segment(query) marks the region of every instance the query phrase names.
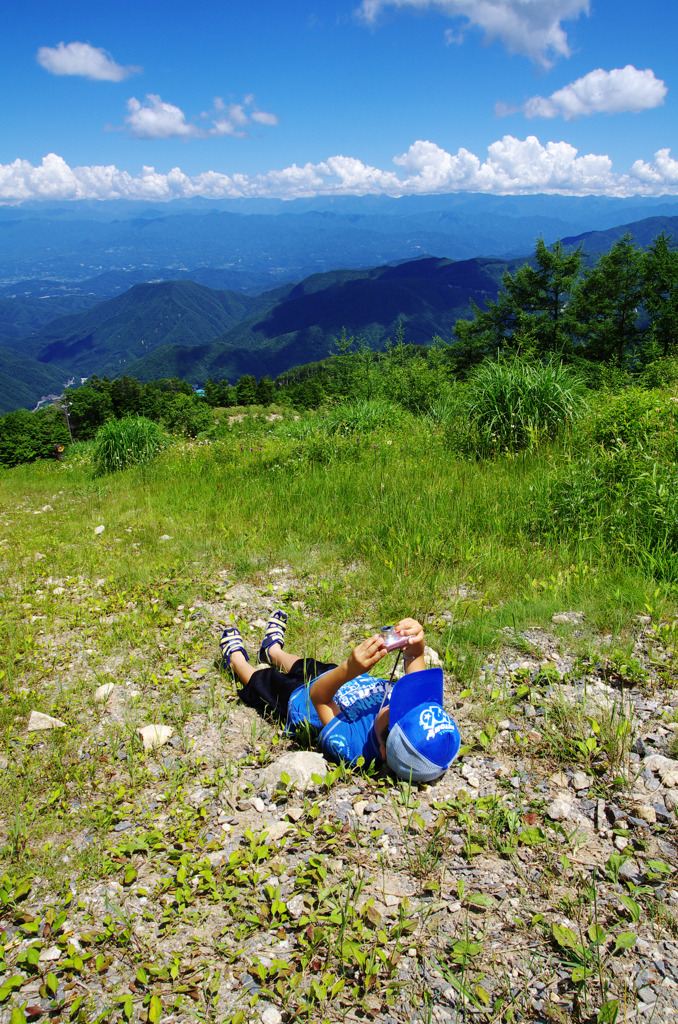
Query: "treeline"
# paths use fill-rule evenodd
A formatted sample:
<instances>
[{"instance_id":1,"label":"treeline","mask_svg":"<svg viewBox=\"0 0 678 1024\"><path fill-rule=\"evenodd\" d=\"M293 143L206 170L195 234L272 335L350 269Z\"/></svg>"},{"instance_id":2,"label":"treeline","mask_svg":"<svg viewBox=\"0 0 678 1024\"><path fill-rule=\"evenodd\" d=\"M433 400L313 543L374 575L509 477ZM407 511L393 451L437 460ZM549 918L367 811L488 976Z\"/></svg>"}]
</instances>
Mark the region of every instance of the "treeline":
<instances>
[{"instance_id":1,"label":"treeline","mask_svg":"<svg viewBox=\"0 0 678 1024\"><path fill-rule=\"evenodd\" d=\"M678 252L671 244L671 237L661 233L646 251L639 248L627 232L590 268L585 269L582 247L569 252L559 243L548 249L541 239L537 241L534 260L521 266L514 274L505 273L497 300L488 302L484 310L475 305L473 319L457 321L455 332L458 344L454 359L457 368L464 368L500 351L539 357L556 353L564 358L636 368L662 357L675 356L678 346Z\"/></svg>"},{"instance_id":2,"label":"treeline","mask_svg":"<svg viewBox=\"0 0 678 1024\"><path fill-rule=\"evenodd\" d=\"M274 379L246 374L235 381L208 379L198 391L177 377L144 384L129 376L113 379L93 377L77 389L65 391L58 403L37 412L19 410L0 417L0 465L7 466L56 455L72 441L90 441L105 422L136 414L161 423L169 432L194 438L214 429L214 408L280 405L303 410L338 401L387 397L416 412L427 409L449 384L486 359L510 354L537 361L554 357L577 365L591 387L615 379L622 383L644 373L649 383L648 368L678 354L678 253L663 233L643 252L626 233L590 268L585 268L582 247L569 252L559 243L550 248L538 239L533 260L503 277L500 294L483 309L475 306L473 319L457 321L451 344L436 336L428 346L407 345L402 327L380 352L343 331L328 359L291 369Z\"/></svg>"}]
</instances>

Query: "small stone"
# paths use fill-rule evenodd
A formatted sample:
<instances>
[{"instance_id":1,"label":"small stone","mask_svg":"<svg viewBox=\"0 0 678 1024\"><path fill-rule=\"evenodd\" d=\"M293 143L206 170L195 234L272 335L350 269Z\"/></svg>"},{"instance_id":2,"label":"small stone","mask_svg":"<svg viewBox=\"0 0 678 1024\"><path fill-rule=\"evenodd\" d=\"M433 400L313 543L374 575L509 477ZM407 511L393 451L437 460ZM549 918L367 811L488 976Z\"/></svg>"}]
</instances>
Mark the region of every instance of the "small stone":
<instances>
[{"instance_id":1,"label":"small stone","mask_svg":"<svg viewBox=\"0 0 678 1024\"><path fill-rule=\"evenodd\" d=\"M277 842L293 827L289 822L275 821L274 822L266 823L264 827L270 841Z\"/></svg>"},{"instance_id":2,"label":"small stone","mask_svg":"<svg viewBox=\"0 0 678 1024\"><path fill-rule=\"evenodd\" d=\"M165 745L172 737L175 733L171 727L161 724L149 724L137 730L142 738L144 750L151 750Z\"/></svg>"},{"instance_id":3,"label":"small stone","mask_svg":"<svg viewBox=\"0 0 678 1024\"><path fill-rule=\"evenodd\" d=\"M664 803L668 810L675 812L678 808L678 793L670 792L665 795Z\"/></svg>"},{"instance_id":4,"label":"small stone","mask_svg":"<svg viewBox=\"0 0 678 1024\"><path fill-rule=\"evenodd\" d=\"M263 813L265 809L265 805L263 801L260 797L252 797L250 800L250 804L254 810L255 810L259 813Z\"/></svg>"},{"instance_id":5,"label":"small stone","mask_svg":"<svg viewBox=\"0 0 678 1024\"><path fill-rule=\"evenodd\" d=\"M98 535L102 534L105 530L105 526L102 524L97 526L94 530L94 535Z\"/></svg>"},{"instance_id":6,"label":"small stone","mask_svg":"<svg viewBox=\"0 0 678 1024\"><path fill-rule=\"evenodd\" d=\"M170 535L165 534L161 536L160 535L159 540L161 542L165 542L170 540L173 539Z\"/></svg>"},{"instance_id":7,"label":"small stone","mask_svg":"<svg viewBox=\"0 0 678 1024\"><path fill-rule=\"evenodd\" d=\"M306 907L304 898L301 894L297 894L287 901L287 911L294 920L298 920L305 913Z\"/></svg>"},{"instance_id":8,"label":"small stone","mask_svg":"<svg viewBox=\"0 0 678 1024\"><path fill-rule=\"evenodd\" d=\"M288 807L285 812L288 817L294 822L298 822L304 813L303 809L298 807Z\"/></svg>"},{"instance_id":9,"label":"small stone","mask_svg":"<svg viewBox=\"0 0 678 1024\"><path fill-rule=\"evenodd\" d=\"M52 506L48 504L44 506L43 506L41 510L43 512L50 512L54 511Z\"/></svg>"},{"instance_id":10,"label":"small stone","mask_svg":"<svg viewBox=\"0 0 678 1024\"><path fill-rule=\"evenodd\" d=\"M572 807L569 801L564 797L560 797L555 799L552 803L547 806L546 813L551 820L558 821L567 820L571 812Z\"/></svg>"},{"instance_id":11,"label":"small stone","mask_svg":"<svg viewBox=\"0 0 678 1024\"><path fill-rule=\"evenodd\" d=\"M62 954L62 952L59 947L55 945L44 948L40 953L39 958L39 962L43 963L48 962L54 962L59 960Z\"/></svg>"},{"instance_id":12,"label":"small stone","mask_svg":"<svg viewBox=\"0 0 678 1024\"><path fill-rule=\"evenodd\" d=\"M624 850L628 846L629 842L627 838L623 836L615 836L614 841L614 845L620 852Z\"/></svg>"},{"instance_id":13,"label":"small stone","mask_svg":"<svg viewBox=\"0 0 678 1024\"><path fill-rule=\"evenodd\" d=\"M36 731L45 731L62 728L66 728L66 723L57 718L51 716L37 711L32 711L28 723L27 729L29 732Z\"/></svg>"},{"instance_id":14,"label":"small stone","mask_svg":"<svg viewBox=\"0 0 678 1024\"><path fill-rule=\"evenodd\" d=\"M593 781L592 777L581 771L578 771L573 773L572 783L572 787L577 792L588 789L591 787Z\"/></svg>"},{"instance_id":15,"label":"small stone","mask_svg":"<svg viewBox=\"0 0 678 1024\"><path fill-rule=\"evenodd\" d=\"M109 682L98 687L94 694L94 699L99 702L105 702L115 688L115 684Z\"/></svg>"},{"instance_id":16,"label":"small stone","mask_svg":"<svg viewBox=\"0 0 678 1024\"><path fill-rule=\"evenodd\" d=\"M555 624L565 624L569 623L576 624L580 624L583 620L584 616L583 612L567 611L565 612L557 613L552 616L552 622Z\"/></svg>"},{"instance_id":17,"label":"small stone","mask_svg":"<svg viewBox=\"0 0 678 1024\"><path fill-rule=\"evenodd\" d=\"M642 1003L651 1004L656 1003L657 997L656 992L649 986L644 986L638 990L637 994Z\"/></svg>"},{"instance_id":18,"label":"small stone","mask_svg":"<svg viewBox=\"0 0 678 1024\"><path fill-rule=\"evenodd\" d=\"M263 1011L260 1016L261 1024L282 1024L283 1018L279 1011L275 1007L268 1005Z\"/></svg>"},{"instance_id":19,"label":"small stone","mask_svg":"<svg viewBox=\"0 0 678 1024\"><path fill-rule=\"evenodd\" d=\"M563 789L567 788L569 784L568 776L564 772L560 771L551 775L549 778L550 783L555 787Z\"/></svg>"},{"instance_id":20,"label":"small stone","mask_svg":"<svg viewBox=\"0 0 678 1024\"><path fill-rule=\"evenodd\" d=\"M640 870L638 864L634 859L630 858L623 863L619 869L618 875L624 879L635 880L640 876Z\"/></svg>"},{"instance_id":21,"label":"small stone","mask_svg":"<svg viewBox=\"0 0 678 1024\"><path fill-rule=\"evenodd\" d=\"M429 668L442 667L442 662L440 657L436 651L432 647L425 646L424 653L424 659L426 667Z\"/></svg>"},{"instance_id":22,"label":"small stone","mask_svg":"<svg viewBox=\"0 0 678 1024\"><path fill-rule=\"evenodd\" d=\"M480 780L476 771L468 764L464 764L461 772L462 776L469 784L473 789L479 789L480 785Z\"/></svg>"},{"instance_id":23,"label":"small stone","mask_svg":"<svg viewBox=\"0 0 678 1024\"><path fill-rule=\"evenodd\" d=\"M650 824L655 824L657 820L657 814L655 810L652 806L645 804L636 804L633 809L636 817Z\"/></svg>"}]
</instances>

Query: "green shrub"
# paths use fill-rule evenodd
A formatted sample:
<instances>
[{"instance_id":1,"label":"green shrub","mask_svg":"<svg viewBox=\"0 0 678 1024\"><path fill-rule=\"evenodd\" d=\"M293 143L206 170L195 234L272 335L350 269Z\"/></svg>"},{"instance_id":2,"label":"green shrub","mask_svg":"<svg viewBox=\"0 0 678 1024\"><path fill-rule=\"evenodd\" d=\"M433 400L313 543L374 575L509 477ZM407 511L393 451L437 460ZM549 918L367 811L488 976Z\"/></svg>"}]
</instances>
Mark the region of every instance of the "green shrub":
<instances>
[{"instance_id":1,"label":"green shrub","mask_svg":"<svg viewBox=\"0 0 678 1024\"><path fill-rule=\"evenodd\" d=\"M95 439L93 451L93 460L96 476L152 461L159 452L168 445L167 438L158 424L143 417L126 417L119 420L109 421L100 428Z\"/></svg>"},{"instance_id":2,"label":"green shrub","mask_svg":"<svg viewBox=\"0 0 678 1024\"><path fill-rule=\"evenodd\" d=\"M632 447L654 455L675 459L678 424L678 402L676 398L655 390L649 391L638 388L630 388L618 394L601 394L587 417L581 425L580 442L586 450L592 443L608 450L614 450L622 446Z\"/></svg>"},{"instance_id":3,"label":"green shrub","mask_svg":"<svg viewBox=\"0 0 678 1024\"><path fill-rule=\"evenodd\" d=\"M465 391L464 411L468 428L468 438L481 456L504 450L517 451L532 447L541 440L555 438L562 428L579 416L584 405L585 387L581 379L568 368L557 362L530 362L515 358L510 360L486 361L469 373Z\"/></svg>"}]
</instances>

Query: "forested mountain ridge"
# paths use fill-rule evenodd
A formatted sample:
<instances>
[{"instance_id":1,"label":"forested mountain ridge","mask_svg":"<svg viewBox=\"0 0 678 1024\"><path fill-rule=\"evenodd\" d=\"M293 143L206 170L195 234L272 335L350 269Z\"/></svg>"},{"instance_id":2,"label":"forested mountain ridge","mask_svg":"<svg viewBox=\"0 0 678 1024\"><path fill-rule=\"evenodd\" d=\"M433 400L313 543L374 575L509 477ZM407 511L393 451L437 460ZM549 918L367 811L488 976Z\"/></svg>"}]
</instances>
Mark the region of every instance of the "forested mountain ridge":
<instances>
[{"instance_id":1,"label":"forested mountain ridge","mask_svg":"<svg viewBox=\"0 0 678 1024\"><path fill-rule=\"evenodd\" d=\"M189 281L171 281L152 284L139 284L117 297L98 304L87 312L59 318L21 343L22 350L42 363L57 365L70 374L87 377L93 373L115 375L126 370L128 364L161 346L190 339L196 342L204 342L227 330L263 305L260 300L236 292L216 291Z\"/></svg>"},{"instance_id":2,"label":"forested mountain ridge","mask_svg":"<svg viewBox=\"0 0 678 1024\"><path fill-rule=\"evenodd\" d=\"M174 375L199 386L207 379L234 379L244 374L277 375L292 367L322 359L330 353L343 329L374 349L381 349L402 328L407 343L428 344L438 334L447 342L462 338L456 324L493 305L507 273L534 265L534 256L506 260L488 258L454 261L448 258L427 257L364 269L346 269L311 275L297 284L286 284L257 296L209 288L184 279L142 284L82 312L55 319L27 338L6 340L0 351L0 373L4 374L2 411L37 402L45 393L46 372L49 381L87 378L94 374L114 377L129 373L143 382ZM582 271L627 234L626 226L562 240L562 252L580 249ZM505 339L513 333L514 313L500 305L481 332L476 331L473 346L492 350L494 334ZM640 245L648 247L661 232L678 233L678 217L653 217L628 226ZM26 306L18 303L16 330L26 330ZM21 349L21 364L9 353L8 344ZM49 301L62 302L66 299L57 289ZM12 392L11 379L17 378L16 398ZM466 329L462 341L468 346L471 336Z\"/></svg>"}]
</instances>

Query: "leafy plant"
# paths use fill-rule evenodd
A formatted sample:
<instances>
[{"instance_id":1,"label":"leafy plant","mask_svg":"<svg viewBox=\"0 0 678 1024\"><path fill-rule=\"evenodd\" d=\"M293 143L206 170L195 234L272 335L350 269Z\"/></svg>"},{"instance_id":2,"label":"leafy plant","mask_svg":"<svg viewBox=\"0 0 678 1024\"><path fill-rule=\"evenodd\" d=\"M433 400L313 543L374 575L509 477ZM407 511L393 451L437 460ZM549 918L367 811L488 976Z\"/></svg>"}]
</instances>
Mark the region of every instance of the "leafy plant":
<instances>
[{"instance_id":1,"label":"leafy plant","mask_svg":"<svg viewBox=\"0 0 678 1024\"><path fill-rule=\"evenodd\" d=\"M167 440L162 430L158 424L144 417L126 417L119 420L112 420L103 425L96 434L93 450L93 461L96 475L101 475L124 469L134 465L142 465L151 462L167 445Z\"/></svg>"}]
</instances>

